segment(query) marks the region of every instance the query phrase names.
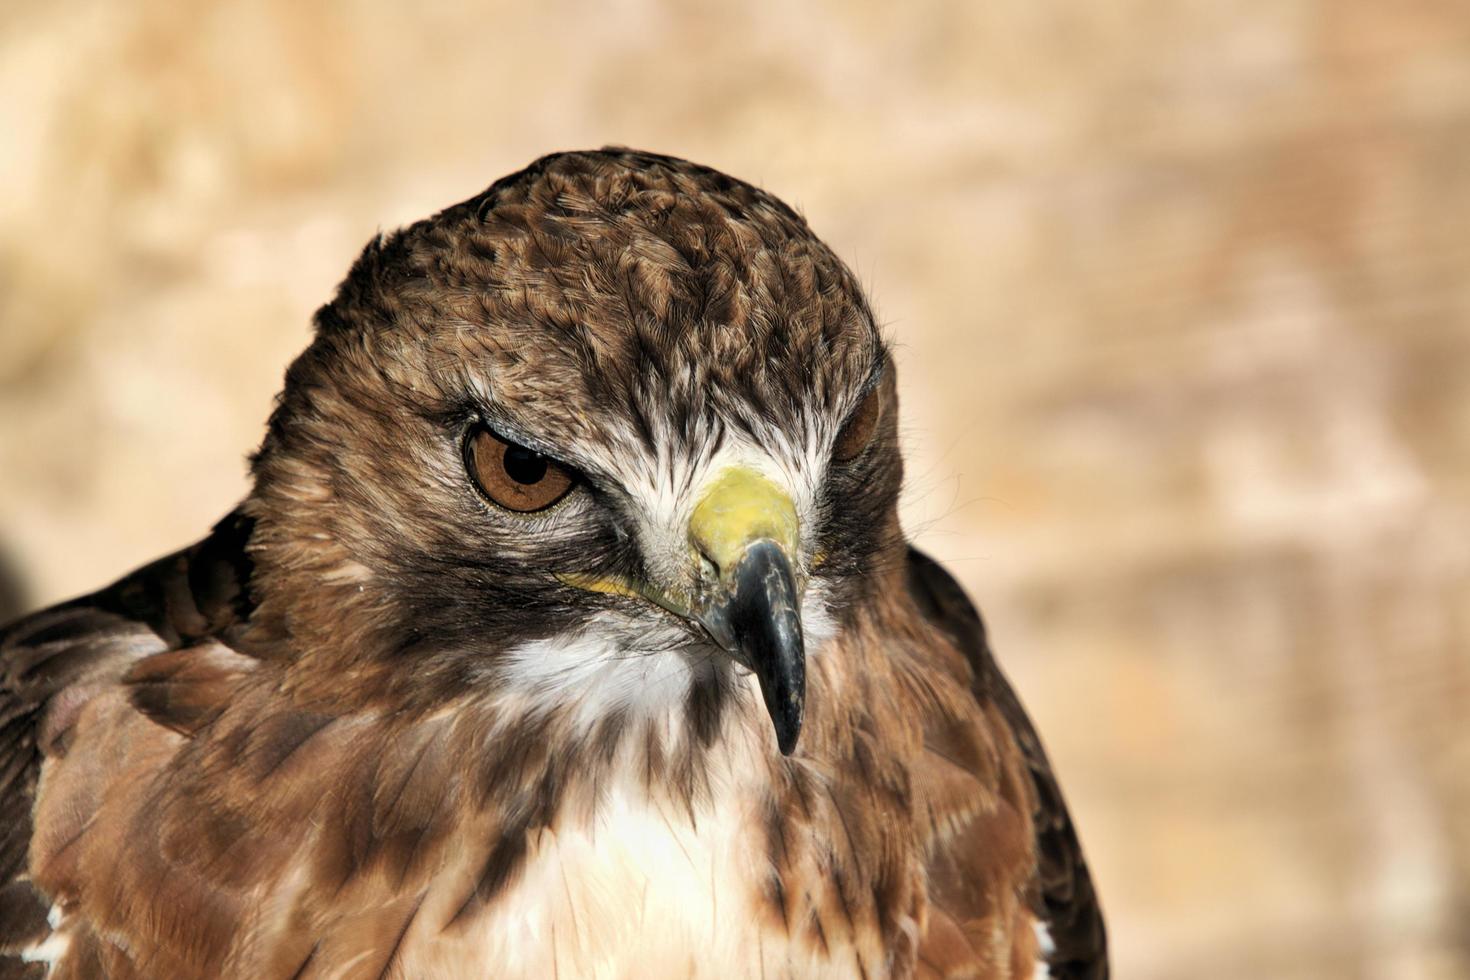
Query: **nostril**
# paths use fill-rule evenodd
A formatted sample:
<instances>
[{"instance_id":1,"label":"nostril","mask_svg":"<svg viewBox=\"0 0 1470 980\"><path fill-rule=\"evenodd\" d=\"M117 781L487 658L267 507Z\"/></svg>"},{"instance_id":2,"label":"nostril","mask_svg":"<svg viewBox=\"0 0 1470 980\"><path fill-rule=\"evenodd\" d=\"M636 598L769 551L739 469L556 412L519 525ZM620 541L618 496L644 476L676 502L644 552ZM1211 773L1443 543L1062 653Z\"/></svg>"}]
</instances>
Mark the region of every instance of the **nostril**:
<instances>
[{"instance_id":1,"label":"nostril","mask_svg":"<svg viewBox=\"0 0 1470 980\"><path fill-rule=\"evenodd\" d=\"M698 575L701 581L705 583L711 583L718 580L720 572L720 566L697 542L693 542L694 557Z\"/></svg>"}]
</instances>

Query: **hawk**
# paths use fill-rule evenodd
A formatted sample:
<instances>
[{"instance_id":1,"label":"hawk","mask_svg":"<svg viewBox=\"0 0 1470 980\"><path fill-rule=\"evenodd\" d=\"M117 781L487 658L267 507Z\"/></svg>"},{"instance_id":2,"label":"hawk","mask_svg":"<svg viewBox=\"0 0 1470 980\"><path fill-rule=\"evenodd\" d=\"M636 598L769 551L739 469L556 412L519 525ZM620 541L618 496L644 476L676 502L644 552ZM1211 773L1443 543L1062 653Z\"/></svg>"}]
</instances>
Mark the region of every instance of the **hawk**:
<instances>
[{"instance_id":1,"label":"hawk","mask_svg":"<svg viewBox=\"0 0 1470 980\"><path fill-rule=\"evenodd\" d=\"M1037 735L992 658L980 618L951 576L906 543L896 512L901 480L894 362L854 277L790 207L754 186L676 158L611 148L547 156L469 200L366 246L291 367L252 467L251 493L203 539L91 595L27 616L0 634L0 976L65 978L838 977L1104 978L1108 971L1102 918L1070 818Z\"/></svg>"}]
</instances>

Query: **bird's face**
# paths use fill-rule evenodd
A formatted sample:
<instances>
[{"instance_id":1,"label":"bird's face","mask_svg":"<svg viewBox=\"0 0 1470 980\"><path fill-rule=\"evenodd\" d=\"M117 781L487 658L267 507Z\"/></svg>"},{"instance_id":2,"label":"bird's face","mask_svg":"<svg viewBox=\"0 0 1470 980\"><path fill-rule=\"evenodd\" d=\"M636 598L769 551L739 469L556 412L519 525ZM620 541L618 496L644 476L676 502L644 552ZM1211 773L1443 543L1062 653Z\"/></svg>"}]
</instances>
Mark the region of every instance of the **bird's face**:
<instances>
[{"instance_id":1,"label":"bird's face","mask_svg":"<svg viewBox=\"0 0 1470 980\"><path fill-rule=\"evenodd\" d=\"M336 648L335 670L372 665L395 686L442 698L480 686L504 696L573 706L588 718L709 700L744 669L756 676L782 752L792 752L802 725L805 665L875 588L899 540L895 504L900 480L893 366L852 277L789 209L753 188L686 164L630 155L561 156L368 250L320 321L318 339L294 366L256 467L257 577L262 616L300 645Z\"/></svg>"}]
</instances>

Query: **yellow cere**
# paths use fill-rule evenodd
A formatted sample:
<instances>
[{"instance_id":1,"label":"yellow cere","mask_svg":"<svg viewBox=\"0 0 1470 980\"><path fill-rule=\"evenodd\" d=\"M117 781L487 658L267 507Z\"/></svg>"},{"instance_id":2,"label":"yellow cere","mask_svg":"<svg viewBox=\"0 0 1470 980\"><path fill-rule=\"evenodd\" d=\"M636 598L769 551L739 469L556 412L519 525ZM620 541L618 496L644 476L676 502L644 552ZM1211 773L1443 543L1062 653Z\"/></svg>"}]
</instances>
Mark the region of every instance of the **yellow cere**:
<instances>
[{"instance_id":1,"label":"yellow cere","mask_svg":"<svg viewBox=\"0 0 1470 980\"><path fill-rule=\"evenodd\" d=\"M799 531L798 520L794 504L788 494L766 477L749 468L733 467L723 471L711 484L694 510L689 527L690 541L716 564L722 574L729 574L749 545L758 540L769 539L775 542L790 556L795 557Z\"/></svg>"}]
</instances>

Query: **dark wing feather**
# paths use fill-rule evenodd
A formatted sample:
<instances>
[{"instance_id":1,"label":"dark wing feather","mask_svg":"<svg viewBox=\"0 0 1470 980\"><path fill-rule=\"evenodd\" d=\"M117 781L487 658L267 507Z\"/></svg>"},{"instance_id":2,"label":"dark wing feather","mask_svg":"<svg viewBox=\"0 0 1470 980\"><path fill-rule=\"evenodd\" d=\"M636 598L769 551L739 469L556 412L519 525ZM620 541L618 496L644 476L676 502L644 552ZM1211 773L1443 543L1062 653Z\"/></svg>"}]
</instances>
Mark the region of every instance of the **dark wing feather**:
<instances>
[{"instance_id":1,"label":"dark wing feather","mask_svg":"<svg viewBox=\"0 0 1470 980\"><path fill-rule=\"evenodd\" d=\"M1024 755L1035 790L1036 804L1033 818L1038 854L1037 890L1033 900L1034 911L1047 925L1055 948L1048 960L1053 980L1106 980L1109 974L1104 921L1090 875L1058 783L1036 731L991 653L983 621L961 587L939 564L912 547L908 554L908 587L920 609L931 622L945 631L967 657L974 675L973 687L976 699L994 704L1008 723Z\"/></svg>"},{"instance_id":2,"label":"dark wing feather","mask_svg":"<svg viewBox=\"0 0 1470 980\"><path fill-rule=\"evenodd\" d=\"M192 547L149 564L99 592L36 612L0 629L0 912L0 978L29 975L33 968L5 955L46 936L45 907L35 908L43 900L28 884L27 857L32 831L32 813L43 753L65 751L68 721L85 700L86 687L93 681L115 681L138 659L214 636L229 640L242 625L251 608L247 588L250 566L245 550L252 522L237 512L223 519L206 539Z\"/></svg>"}]
</instances>

